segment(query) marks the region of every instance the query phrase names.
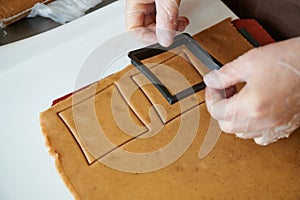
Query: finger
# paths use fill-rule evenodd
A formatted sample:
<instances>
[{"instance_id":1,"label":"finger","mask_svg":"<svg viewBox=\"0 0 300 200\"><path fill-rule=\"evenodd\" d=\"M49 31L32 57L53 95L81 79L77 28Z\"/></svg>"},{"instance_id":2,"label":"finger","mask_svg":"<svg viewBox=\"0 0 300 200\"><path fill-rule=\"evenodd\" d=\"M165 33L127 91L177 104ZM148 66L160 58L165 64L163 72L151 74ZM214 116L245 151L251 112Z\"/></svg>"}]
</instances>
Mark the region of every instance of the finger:
<instances>
[{"instance_id":1,"label":"finger","mask_svg":"<svg viewBox=\"0 0 300 200\"><path fill-rule=\"evenodd\" d=\"M157 43L157 39L155 29L155 27L151 28L152 27L146 27L142 28L137 28L130 31L131 34L134 35L137 40L145 44L146 45L150 45L156 43Z\"/></svg>"},{"instance_id":2,"label":"finger","mask_svg":"<svg viewBox=\"0 0 300 200\"><path fill-rule=\"evenodd\" d=\"M235 120L244 120L248 117L250 113L253 113L253 102L257 101L255 96L251 94L251 89L246 85L240 92L233 95L233 96L229 98L225 98L226 92L221 90L216 89L212 90L216 92L212 95L215 99L206 99L206 101L210 107L209 109L210 113L215 119L220 120L224 120L228 121ZM219 92L219 97L215 94L217 92Z\"/></svg>"},{"instance_id":3,"label":"finger","mask_svg":"<svg viewBox=\"0 0 300 200\"><path fill-rule=\"evenodd\" d=\"M232 97L235 93L236 95L237 90L236 86L230 86L230 87L225 89L225 97L228 98Z\"/></svg>"},{"instance_id":4,"label":"finger","mask_svg":"<svg viewBox=\"0 0 300 200\"><path fill-rule=\"evenodd\" d=\"M180 32L184 31L185 29L189 24L189 19L187 17L181 16L179 18L178 16L177 28L176 30Z\"/></svg>"},{"instance_id":5,"label":"finger","mask_svg":"<svg viewBox=\"0 0 300 200\"><path fill-rule=\"evenodd\" d=\"M244 56L242 56L237 59L225 65L219 70L214 70L209 73L205 76L204 77L204 81L206 84L208 86L219 89L224 89L237 84L238 83L246 81L247 71L245 67L246 65L245 61Z\"/></svg>"},{"instance_id":6,"label":"finger","mask_svg":"<svg viewBox=\"0 0 300 200\"><path fill-rule=\"evenodd\" d=\"M132 13L127 13L126 16L126 29L129 31L134 29L137 28L143 27L144 21L144 13L142 12L130 12Z\"/></svg>"},{"instance_id":7,"label":"finger","mask_svg":"<svg viewBox=\"0 0 300 200\"><path fill-rule=\"evenodd\" d=\"M224 90L219 90L214 88L208 87L206 87L205 94L206 105L209 112L216 120L214 112L215 113L217 111L214 111L214 105L220 101L224 99Z\"/></svg>"},{"instance_id":8,"label":"finger","mask_svg":"<svg viewBox=\"0 0 300 200\"><path fill-rule=\"evenodd\" d=\"M157 42L157 40L155 30L155 9L154 0L142 0L137 2L137 1L128 0L126 6L126 26L127 28L136 39L147 45L152 44Z\"/></svg>"},{"instance_id":9,"label":"finger","mask_svg":"<svg viewBox=\"0 0 300 200\"><path fill-rule=\"evenodd\" d=\"M258 137L254 138L255 143L262 146L265 146L273 142L274 142L274 140L270 140L268 137L266 140L264 136L260 136L262 137Z\"/></svg>"},{"instance_id":10,"label":"finger","mask_svg":"<svg viewBox=\"0 0 300 200\"><path fill-rule=\"evenodd\" d=\"M235 135L240 138L245 139L254 139L262 136L262 133L260 132L255 132L253 133L236 133Z\"/></svg>"},{"instance_id":11,"label":"finger","mask_svg":"<svg viewBox=\"0 0 300 200\"><path fill-rule=\"evenodd\" d=\"M262 132L261 136L255 137L254 138L255 143L260 145L265 146L278 140L279 139L283 138L287 138L289 136L281 136L275 135L277 134L272 131L274 130L268 129L267 129Z\"/></svg>"},{"instance_id":12,"label":"finger","mask_svg":"<svg viewBox=\"0 0 300 200\"><path fill-rule=\"evenodd\" d=\"M276 141L276 140L280 138L276 138L275 134L273 133L272 132L270 129L265 129L267 130L264 130L261 136L257 137L254 138L255 143L260 145L265 146L271 143Z\"/></svg>"},{"instance_id":13,"label":"finger","mask_svg":"<svg viewBox=\"0 0 300 200\"><path fill-rule=\"evenodd\" d=\"M214 89L216 88L207 87L205 93L205 97L206 103L208 110L212 116L216 119L220 120L225 118L226 110L226 105L222 106L227 101L226 98L232 97L236 92L236 88L237 87L233 86L223 90L225 89Z\"/></svg>"},{"instance_id":14,"label":"finger","mask_svg":"<svg viewBox=\"0 0 300 200\"><path fill-rule=\"evenodd\" d=\"M220 127L224 132L234 134L239 134L236 136L245 138L248 137L253 138L258 136L256 135L261 135L261 132L266 129L265 127L257 126L255 125L258 123L253 122L253 120L249 118L248 119L242 120L227 121L225 120L219 120L219 123Z\"/></svg>"},{"instance_id":15,"label":"finger","mask_svg":"<svg viewBox=\"0 0 300 200\"><path fill-rule=\"evenodd\" d=\"M155 28L156 25L155 16L151 15L153 14L147 14L149 15L145 15L144 18L144 22L143 26L146 27L150 27Z\"/></svg>"},{"instance_id":16,"label":"finger","mask_svg":"<svg viewBox=\"0 0 300 200\"><path fill-rule=\"evenodd\" d=\"M212 95L214 98L216 92L221 93L218 95L224 98L219 97L215 99L207 99L210 113L215 119L228 121L233 120L238 116L240 117L247 116L251 110L251 101L254 97L250 95L249 88L247 85L238 93L229 98L226 98L226 92L224 92L224 89L235 85L241 82L247 82L247 78L250 70L249 71L243 55L237 59L221 68L218 72L217 70L212 71L203 78L208 88L214 88L214 95Z\"/></svg>"},{"instance_id":17,"label":"finger","mask_svg":"<svg viewBox=\"0 0 300 200\"><path fill-rule=\"evenodd\" d=\"M175 31L176 33L178 22L177 24L178 18L178 12L180 1L181 0L156 0L156 8L157 12L156 21L156 25L157 31L156 29L157 37L158 41L161 45L166 47L171 45L174 39Z\"/></svg>"},{"instance_id":18,"label":"finger","mask_svg":"<svg viewBox=\"0 0 300 200\"><path fill-rule=\"evenodd\" d=\"M144 16L150 14L151 12L155 12L155 9L154 0L141 0L137 2L138 1L132 0L127 0L126 5L126 14L125 18L126 26L127 30L131 30L135 28L143 27L144 25Z\"/></svg>"},{"instance_id":19,"label":"finger","mask_svg":"<svg viewBox=\"0 0 300 200\"><path fill-rule=\"evenodd\" d=\"M262 131L261 130L262 134L260 137L255 137L254 139L257 144L262 145L267 145L278 140L279 139L284 138L288 138L291 133L299 127L298 123L294 124L290 122L290 123L277 126L270 128L272 127L267 128Z\"/></svg>"},{"instance_id":20,"label":"finger","mask_svg":"<svg viewBox=\"0 0 300 200\"><path fill-rule=\"evenodd\" d=\"M231 86L231 87L224 89L216 89L208 86L207 88L206 86L206 91L205 96L206 102L210 104L216 103L221 100L223 99L232 97L236 92L237 90L235 86Z\"/></svg>"}]
</instances>

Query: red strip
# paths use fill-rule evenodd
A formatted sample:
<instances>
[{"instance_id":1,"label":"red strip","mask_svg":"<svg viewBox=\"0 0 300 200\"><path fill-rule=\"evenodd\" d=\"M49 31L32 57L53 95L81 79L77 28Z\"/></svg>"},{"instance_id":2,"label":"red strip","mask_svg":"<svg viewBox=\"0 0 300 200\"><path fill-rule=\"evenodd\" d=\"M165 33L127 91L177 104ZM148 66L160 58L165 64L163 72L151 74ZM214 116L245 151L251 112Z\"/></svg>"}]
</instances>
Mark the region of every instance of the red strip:
<instances>
[{"instance_id":1,"label":"red strip","mask_svg":"<svg viewBox=\"0 0 300 200\"><path fill-rule=\"evenodd\" d=\"M260 45L263 46L267 44L274 43L275 41L266 31L256 20L252 19L238 19L233 21L232 20L233 25L238 29L245 28Z\"/></svg>"}]
</instances>

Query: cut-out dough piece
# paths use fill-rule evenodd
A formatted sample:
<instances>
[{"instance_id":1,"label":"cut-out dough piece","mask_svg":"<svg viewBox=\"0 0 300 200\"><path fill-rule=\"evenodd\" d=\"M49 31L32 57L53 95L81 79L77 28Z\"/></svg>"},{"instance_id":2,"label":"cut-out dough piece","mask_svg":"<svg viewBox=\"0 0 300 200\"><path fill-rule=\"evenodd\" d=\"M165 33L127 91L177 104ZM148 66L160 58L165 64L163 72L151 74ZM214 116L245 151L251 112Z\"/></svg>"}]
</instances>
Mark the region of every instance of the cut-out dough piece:
<instances>
[{"instance_id":1,"label":"cut-out dough piece","mask_svg":"<svg viewBox=\"0 0 300 200\"><path fill-rule=\"evenodd\" d=\"M123 143L148 131L148 129L140 123L138 119L129 109L127 104L118 92L114 96L115 103L112 105L112 93L115 88L112 84L111 86L89 98L59 113L59 115L66 124L80 145L89 163L90 164ZM121 121L117 117L123 117Z\"/></svg>"}]
</instances>

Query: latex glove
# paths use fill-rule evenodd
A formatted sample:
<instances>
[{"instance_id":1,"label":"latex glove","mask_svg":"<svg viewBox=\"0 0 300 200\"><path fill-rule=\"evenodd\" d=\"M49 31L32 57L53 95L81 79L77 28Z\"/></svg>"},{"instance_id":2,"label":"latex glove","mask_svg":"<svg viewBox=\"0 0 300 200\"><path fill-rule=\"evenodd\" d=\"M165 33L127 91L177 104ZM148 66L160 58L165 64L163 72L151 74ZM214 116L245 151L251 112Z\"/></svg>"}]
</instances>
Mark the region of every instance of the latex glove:
<instances>
[{"instance_id":1,"label":"latex glove","mask_svg":"<svg viewBox=\"0 0 300 200\"><path fill-rule=\"evenodd\" d=\"M158 42L163 46L168 46L172 44L174 37L176 31L183 31L189 23L188 18L183 16L178 16L180 0L127 0L126 7L126 26L129 31L133 30L134 33L138 40L143 41L141 42L152 44Z\"/></svg>"},{"instance_id":2,"label":"latex glove","mask_svg":"<svg viewBox=\"0 0 300 200\"><path fill-rule=\"evenodd\" d=\"M257 144L266 145L282 138L288 137L300 124L300 37L251 50L232 62L225 65L218 71L212 71L203 78L207 86L206 93L206 102L208 110L213 117L218 120L220 126L223 131L229 133L236 133L237 137L254 139ZM228 98L224 94L229 92L223 90L240 82L246 82L246 84L239 92Z\"/></svg>"}]
</instances>

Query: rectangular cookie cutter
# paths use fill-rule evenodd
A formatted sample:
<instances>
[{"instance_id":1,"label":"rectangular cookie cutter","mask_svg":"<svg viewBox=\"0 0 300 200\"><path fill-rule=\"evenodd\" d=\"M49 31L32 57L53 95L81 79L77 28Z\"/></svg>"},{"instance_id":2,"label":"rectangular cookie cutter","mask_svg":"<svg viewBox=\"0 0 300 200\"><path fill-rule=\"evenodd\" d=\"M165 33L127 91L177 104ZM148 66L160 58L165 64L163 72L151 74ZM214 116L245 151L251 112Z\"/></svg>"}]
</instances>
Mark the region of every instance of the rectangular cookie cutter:
<instances>
[{"instance_id":1,"label":"rectangular cookie cutter","mask_svg":"<svg viewBox=\"0 0 300 200\"><path fill-rule=\"evenodd\" d=\"M151 72L151 70L141 61L148 58L164 53L182 45L183 45L200 61L210 70L217 70L221 68L221 63L214 58L199 45L188 33L183 33L175 36L174 41L172 45L168 47L164 47L157 43L143 48L131 51L128 53L128 57L131 59L131 63L157 88L164 97L171 105L199 91L204 89L206 86L203 81L181 91L174 95L173 96L166 86L160 81L158 77Z\"/></svg>"}]
</instances>

